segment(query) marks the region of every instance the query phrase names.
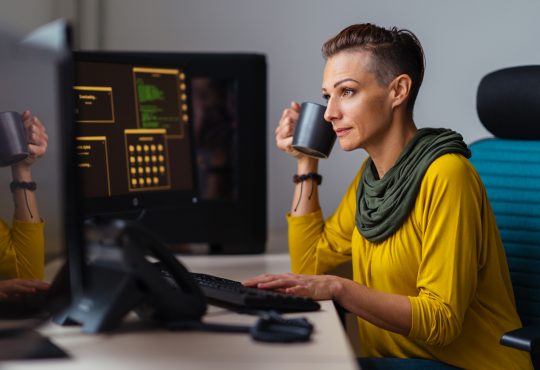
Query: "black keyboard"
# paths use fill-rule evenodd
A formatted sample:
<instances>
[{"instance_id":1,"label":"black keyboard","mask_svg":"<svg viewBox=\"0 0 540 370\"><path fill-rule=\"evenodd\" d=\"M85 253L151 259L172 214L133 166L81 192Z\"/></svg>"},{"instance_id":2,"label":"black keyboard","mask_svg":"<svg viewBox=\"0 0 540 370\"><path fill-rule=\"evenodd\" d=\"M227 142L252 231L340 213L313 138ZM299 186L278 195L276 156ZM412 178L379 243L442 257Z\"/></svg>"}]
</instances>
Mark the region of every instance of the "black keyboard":
<instances>
[{"instance_id":1,"label":"black keyboard","mask_svg":"<svg viewBox=\"0 0 540 370\"><path fill-rule=\"evenodd\" d=\"M49 299L48 293L44 291L42 291L32 294L25 294L13 299L4 300L0 300L0 319L17 319L38 318L44 315Z\"/></svg>"},{"instance_id":2,"label":"black keyboard","mask_svg":"<svg viewBox=\"0 0 540 370\"><path fill-rule=\"evenodd\" d=\"M274 310L284 312L292 312L315 311L320 310L320 305L315 301L302 297L261 289L244 287L240 282L206 274L196 273L191 273L192 277L198 283L209 302L218 305L248 310Z\"/></svg>"}]
</instances>

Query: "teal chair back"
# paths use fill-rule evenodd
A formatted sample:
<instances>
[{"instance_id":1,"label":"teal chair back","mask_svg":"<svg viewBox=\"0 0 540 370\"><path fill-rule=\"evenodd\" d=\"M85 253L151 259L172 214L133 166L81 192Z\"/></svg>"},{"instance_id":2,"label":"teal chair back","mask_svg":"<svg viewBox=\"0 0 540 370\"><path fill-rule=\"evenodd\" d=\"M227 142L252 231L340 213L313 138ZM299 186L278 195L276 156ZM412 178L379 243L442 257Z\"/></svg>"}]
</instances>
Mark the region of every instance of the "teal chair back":
<instances>
[{"instance_id":1,"label":"teal chair back","mask_svg":"<svg viewBox=\"0 0 540 370\"><path fill-rule=\"evenodd\" d=\"M477 96L477 110L480 121L495 138L481 140L470 145L472 154L471 161L477 170L485 186L488 198L493 209L507 257L518 312L524 327L504 334L501 340L502 344L530 352L536 369L540 369L540 171L540 65L507 68L495 71L485 76L479 84Z\"/></svg>"},{"instance_id":2,"label":"teal chair back","mask_svg":"<svg viewBox=\"0 0 540 370\"><path fill-rule=\"evenodd\" d=\"M480 175L485 186L490 203L495 215L503 243L507 256L518 312L524 326L540 325L540 141L507 140L494 138L478 141L470 146L472 154L471 161Z\"/></svg>"}]
</instances>

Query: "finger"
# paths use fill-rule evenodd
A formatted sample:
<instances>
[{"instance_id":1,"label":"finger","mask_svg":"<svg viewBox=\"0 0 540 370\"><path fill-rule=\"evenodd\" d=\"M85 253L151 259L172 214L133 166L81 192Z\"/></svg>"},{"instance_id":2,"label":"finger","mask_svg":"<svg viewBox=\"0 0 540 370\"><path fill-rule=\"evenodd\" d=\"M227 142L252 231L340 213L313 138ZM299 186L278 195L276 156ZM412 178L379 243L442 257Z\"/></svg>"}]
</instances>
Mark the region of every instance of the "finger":
<instances>
[{"instance_id":1,"label":"finger","mask_svg":"<svg viewBox=\"0 0 540 370\"><path fill-rule=\"evenodd\" d=\"M260 282L257 286L258 288L263 289L276 289L287 288L295 286L298 284L296 280L285 277L280 277L273 280L265 282Z\"/></svg>"},{"instance_id":2,"label":"finger","mask_svg":"<svg viewBox=\"0 0 540 370\"><path fill-rule=\"evenodd\" d=\"M27 114L23 114L23 124L26 129L30 128L31 127L35 124L36 118L29 113Z\"/></svg>"},{"instance_id":3,"label":"finger","mask_svg":"<svg viewBox=\"0 0 540 370\"><path fill-rule=\"evenodd\" d=\"M36 138L43 138L48 139L48 134L47 136L46 130L44 126L38 118L33 116L31 116L26 118L23 122L27 135L28 141L36 140Z\"/></svg>"},{"instance_id":4,"label":"finger","mask_svg":"<svg viewBox=\"0 0 540 370\"><path fill-rule=\"evenodd\" d=\"M282 120L288 113L288 111L292 108L285 108L282 112L281 117L280 115L280 120Z\"/></svg>"},{"instance_id":5,"label":"finger","mask_svg":"<svg viewBox=\"0 0 540 370\"><path fill-rule=\"evenodd\" d=\"M280 140L276 142L276 146L281 150L287 153L293 153L291 152L295 149L292 148L292 138L290 138L286 139Z\"/></svg>"},{"instance_id":6,"label":"finger","mask_svg":"<svg viewBox=\"0 0 540 370\"><path fill-rule=\"evenodd\" d=\"M290 132L288 128L284 128L282 127L278 132L276 135L276 142L278 142L284 140L288 138L292 138L293 136Z\"/></svg>"},{"instance_id":7,"label":"finger","mask_svg":"<svg viewBox=\"0 0 540 370\"><path fill-rule=\"evenodd\" d=\"M292 101L290 107L291 105L291 109L295 110L296 112L300 112L301 105L298 102Z\"/></svg>"},{"instance_id":8,"label":"finger","mask_svg":"<svg viewBox=\"0 0 540 370\"><path fill-rule=\"evenodd\" d=\"M285 293L293 295L296 295L306 297L311 297L310 291L306 287L300 286L293 286L295 287L290 287L285 289Z\"/></svg>"},{"instance_id":9,"label":"finger","mask_svg":"<svg viewBox=\"0 0 540 370\"><path fill-rule=\"evenodd\" d=\"M247 279L240 282L245 286L251 287L256 286L259 282L258 278L249 278L251 279Z\"/></svg>"},{"instance_id":10,"label":"finger","mask_svg":"<svg viewBox=\"0 0 540 370\"><path fill-rule=\"evenodd\" d=\"M18 284L10 284L5 291L6 293L10 295L17 294L31 294L36 292L36 290L34 287L23 285L25 284L16 283Z\"/></svg>"},{"instance_id":11,"label":"finger","mask_svg":"<svg viewBox=\"0 0 540 370\"><path fill-rule=\"evenodd\" d=\"M274 279L276 279L278 275L268 274L262 274L264 275L259 275L255 277L247 279L242 282L244 285L248 284L252 286L257 284L259 283L271 281Z\"/></svg>"},{"instance_id":12,"label":"finger","mask_svg":"<svg viewBox=\"0 0 540 370\"><path fill-rule=\"evenodd\" d=\"M287 109L287 113L284 118L284 119L288 118L295 122L298 120L299 116L299 111L297 110L291 109Z\"/></svg>"},{"instance_id":13,"label":"finger","mask_svg":"<svg viewBox=\"0 0 540 370\"><path fill-rule=\"evenodd\" d=\"M274 289L274 291L285 294L289 294L287 292L287 288L276 288L278 289Z\"/></svg>"},{"instance_id":14,"label":"finger","mask_svg":"<svg viewBox=\"0 0 540 370\"><path fill-rule=\"evenodd\" d=\"M265 275L259 275L252 278L249 278L242 281L242 284L251 286L256 285L263 279Z\"/></svg>"},{"instance_id":15,"label":"finger","mask_svg":"<svg viewBox=\"0 0 540 370\"><path fill-rule=\"evenodd\" d=\"M293 136L297 123L297 118L288 116L290 117L286 117L284 121L285 121L283 126L282 127L282 134L285 136Z\"/></svg>"},{"instance_id":16,"label":"finger","mask_svg":"<svg viewBox=\"0 0 540 370\"><path fill-rule=\"evenodd\" d=\"M30 110L25 110L21 115L21 116L23 120L23 122L27 119L31 117L31 113Z\"/></svg>"},{"instance_id":17,"label":"finger","mask_svg":"<svg viewBox=\"0 0 540 370\"><path fill-rule=\"evenodd\" d=\"M45 131L45 127L39 118L35 116L32 117L32 122L34 126L36 126L39 130L43 132Z\"/></svg>"},{"instance_id":18,"label":"finger","mask_svg":"<svg viewBox=\"0 0 540 370\"><path fill-rule=\"evenodd\" d=\"M46 151L44 147L40 145L29 144L28 146L29 156L30 158L35 159L42 157L45 153L45 151Z\"/></svg>"},{"instance_id":19,"label":"finger","mask_svg":"<svg viewBox=\"0 0 540 370\"><path fill-rule=\"evenodd\" d=\"M271 282L282 279L287 278L287 274L263 274L255 277L244 280L243 283L244 285L248 284L251 286L258 286L259 284L263 284Z\"/></svg>"},{"instance_id":20,"label":"finger","mask_svg":"<svg viewBox=\"0 0 540 370\"><path fill-rule=\"evenodd\" d=\"M293 138L294 137L288 137L284 139L281 139L279 143L278 142L278 147L283 150L288 152L292 152L295 151L292 146Z\"/></svg>"},{"instance_id":21,"label":"finger","mask_svg":"<svg viewBox=\"0 0 540 370\"><path fill-rule=\"evenodd\" d=\"M34 289L42 290L46 290L50 288L50 284L44 281L38 280L22 280L22 283L27 287L36 288Z\"/></svg>"},{"instance_id":22,"label":"finger","mask_svg":"<svg viewBox=\"0 0 540 370\"><path fill-rule=\"evenodd\" d=\"M33 119L26 121L26 125L27 135L29 138L29 140L37 140L48 141L48 136L44 126L38 121Z\"/></svg>"},{"instance_id":23,"label":"finger","mask_svg":"<svg viewBox=\"0 0 540 370\"><path fill-rule=\"evenodd\" d=\"M277 140L281 140L287 138L292 138L294 135L294 133L296 125L296 121L289 120L291 121L284 122L276 131L276 138Z\"/></svg>"},{"instance_id":24,"label":"finger","mask_svg":"<svg viewBox=\"0 0 540 370\"><path fill-rule=\"evenodd\" d=\"M32 128L30 134L28 138L28 149L30 154L35 156L40 157L45 154L48 146L48 135L44 132L38 131L40 129Z\"/></svg>"},{"instance_id":25,"label":"finger","mask_svg":"<svg viewBox=\"0 0 540 370\"><path fill-rule=\"evenodd\" d=\"M36 144L36 140L38 140L38 135L37 131L32 122L32 119L27 119L24 123L25 130L27 142L29 143Z\"/></svg>"},{"instance_id":26,"label":"finger","mask_svg":"<svg viewBox=\"0 0 540 370\"><path fill-rule=\"evenodd\" d=\"M299 115L299 111L296 110L291 108L288 108L284 110L280 119L280 122L282 122L287 119L291 119L295 121L298 119Z\"/></svg>"}]
</instances>

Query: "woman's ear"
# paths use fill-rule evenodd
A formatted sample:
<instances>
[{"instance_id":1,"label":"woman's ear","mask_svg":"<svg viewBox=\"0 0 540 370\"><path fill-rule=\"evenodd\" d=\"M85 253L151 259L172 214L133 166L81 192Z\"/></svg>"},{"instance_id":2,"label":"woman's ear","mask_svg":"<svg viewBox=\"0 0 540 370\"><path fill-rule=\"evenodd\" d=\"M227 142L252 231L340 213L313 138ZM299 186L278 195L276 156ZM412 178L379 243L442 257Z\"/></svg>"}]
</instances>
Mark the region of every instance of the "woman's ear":
<instances>
[{"instance_id":1,"label":"woman's ear","mask_svg":"<svg viewBox=\"0 0 540 370\"><path fill-rule=\"evenodd\" d=\"M395 108L401 105L404 105L408 99L412 86L412 80L409 75L405 74L401 74L394 79L390 84L391 91L392 97L392 108Z\"/></svg>"}]
</instances>

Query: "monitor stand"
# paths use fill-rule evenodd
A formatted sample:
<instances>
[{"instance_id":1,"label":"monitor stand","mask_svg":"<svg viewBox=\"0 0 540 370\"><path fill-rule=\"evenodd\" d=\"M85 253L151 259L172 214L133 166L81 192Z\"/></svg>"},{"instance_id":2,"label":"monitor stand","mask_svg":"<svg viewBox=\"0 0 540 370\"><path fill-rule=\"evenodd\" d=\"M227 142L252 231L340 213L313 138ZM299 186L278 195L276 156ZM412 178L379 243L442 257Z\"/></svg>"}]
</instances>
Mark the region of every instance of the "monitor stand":
<instances>
[{"instance_id":1,"label":"monitor stand","mask_svg":"<svg viewBox=\"0 0 540 370\"><path fill-rule=\"evenodd\" d=\"M0 331L0 361L17 360L46 359L52 359L69 358L69 355L46 337L33 330L21 329L5 329Z\"/></svg>"}]
</instances>

